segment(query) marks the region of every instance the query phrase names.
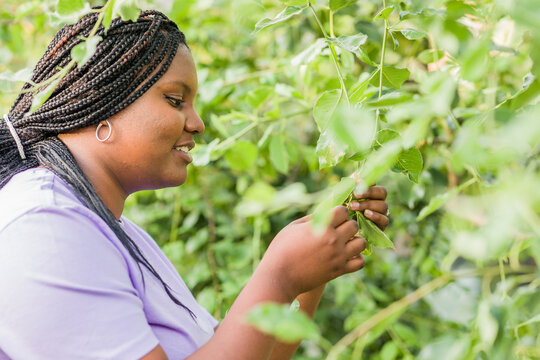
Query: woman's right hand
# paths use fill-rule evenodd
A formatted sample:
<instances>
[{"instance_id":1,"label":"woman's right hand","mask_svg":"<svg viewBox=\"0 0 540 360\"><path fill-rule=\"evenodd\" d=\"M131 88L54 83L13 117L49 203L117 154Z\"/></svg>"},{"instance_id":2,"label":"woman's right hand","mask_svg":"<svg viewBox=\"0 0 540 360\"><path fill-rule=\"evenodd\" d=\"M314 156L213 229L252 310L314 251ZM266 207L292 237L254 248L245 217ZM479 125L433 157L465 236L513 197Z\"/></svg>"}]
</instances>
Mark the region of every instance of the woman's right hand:
<instances>
[{"instance_id":1,"label":"woman's right hand","mask_svg":"<svg viewBox=\"0 0 540 360\"><path fill-rule=\"evenodd\" d=\"M322 235L317 235L313 232L312 223L309 216L293 221L279 232L271 243L260 264L266 272L270 272L273 282L279 282L287 296L294 298L299 294L313 289L341 275L359 270L364 266L365 261L360 254L366 247L366 241L361 237L356 235L358 231L358 224L352 220L347 220L350 211L344 206L338 206L333 209L333 216L329 226Z\"/></svg>"}]
</instances>

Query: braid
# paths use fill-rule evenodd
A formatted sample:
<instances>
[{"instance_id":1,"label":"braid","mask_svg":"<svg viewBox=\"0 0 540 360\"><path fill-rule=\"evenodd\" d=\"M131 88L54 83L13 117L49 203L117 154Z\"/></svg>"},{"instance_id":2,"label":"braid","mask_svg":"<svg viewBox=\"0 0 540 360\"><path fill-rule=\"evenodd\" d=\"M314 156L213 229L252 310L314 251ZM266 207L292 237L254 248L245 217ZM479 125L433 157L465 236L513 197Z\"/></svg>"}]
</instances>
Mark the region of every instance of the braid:
<instances>
[{"instance_id":1,"label":"braid","mask_svg":"<svg viewBox=\"0 0 540 360\"><path fill-rule=\"evenodd\" d=\"M11 135L6 123L0 119L0 190L16 173L41 165L53 171L71 187L86 206L100 216L114 232L138 265L142 265L160 281L165 291L172 301L184 308L195 318L194 313L176 298L169 287L145 257L136 244L126 233L100 198L64 143L56 135L96 124L111 117L132 103L149 89L168 70L180 44L186 45L184 35L173 22L158 11L143 11L136 22L113 19L106 36L102 25L95 35L103 36L93 56L80 68L75 67L68 72L57 86L48 100L35 112L29 113L34 93L23 91L31 88L31 83L26 83L8 114L22 142L27 159L21 159L14 139ZM55 36L34 69L32 82L38 83L50 78L62 67L66 66L71 59L70 53L72 48L81 42L80 37L88 37L99 15L92 13L82 17L76 24L64 26Z\"/></svg>"}]
</instances>

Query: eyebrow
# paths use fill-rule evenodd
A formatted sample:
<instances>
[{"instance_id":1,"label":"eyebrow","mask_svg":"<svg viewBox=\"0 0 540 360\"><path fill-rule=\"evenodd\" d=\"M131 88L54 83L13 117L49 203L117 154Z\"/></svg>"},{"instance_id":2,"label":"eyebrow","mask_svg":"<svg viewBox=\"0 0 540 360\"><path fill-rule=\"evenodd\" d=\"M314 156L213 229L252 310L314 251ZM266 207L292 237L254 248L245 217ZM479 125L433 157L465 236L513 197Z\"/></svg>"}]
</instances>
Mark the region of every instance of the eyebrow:
<instances>
[{"instance_id":1,"label":"eyebrow","mask_svg":"<svg viewBox=\"0 0 540 360\"><path fill-rule=\"evenodd\" d=\"M162 87L182 87L186 93L186 95L190 95L193 91L190 86L189 86L184 82L180 80L175 80L177 81L170 81L163 84Z\"/></svg>"}]
</instances>

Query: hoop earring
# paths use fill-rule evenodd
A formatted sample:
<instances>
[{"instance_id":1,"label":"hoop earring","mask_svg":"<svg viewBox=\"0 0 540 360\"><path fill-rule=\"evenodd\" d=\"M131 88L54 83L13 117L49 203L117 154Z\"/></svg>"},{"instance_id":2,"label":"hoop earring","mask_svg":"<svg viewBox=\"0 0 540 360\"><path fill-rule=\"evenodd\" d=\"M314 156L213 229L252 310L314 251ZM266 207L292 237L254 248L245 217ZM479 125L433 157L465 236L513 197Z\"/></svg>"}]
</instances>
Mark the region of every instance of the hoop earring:
<instances>
[{"instance_id":1,"label":"hoop earring","mask_svg":"<svg viewBox=\"0 0 540 360\"><path fill-rule=\"evenodd\" d=\"M107 120L104 121L106 122L108 129L109 127L109 131L107 135L104 139L101 139L99 136L99 131L104 124L101 121L98 125L96 129L96 139L100 142L104 142L108 140L111 137L112 133L112 127L109 121Z\"/></svg>"}]
</instances>

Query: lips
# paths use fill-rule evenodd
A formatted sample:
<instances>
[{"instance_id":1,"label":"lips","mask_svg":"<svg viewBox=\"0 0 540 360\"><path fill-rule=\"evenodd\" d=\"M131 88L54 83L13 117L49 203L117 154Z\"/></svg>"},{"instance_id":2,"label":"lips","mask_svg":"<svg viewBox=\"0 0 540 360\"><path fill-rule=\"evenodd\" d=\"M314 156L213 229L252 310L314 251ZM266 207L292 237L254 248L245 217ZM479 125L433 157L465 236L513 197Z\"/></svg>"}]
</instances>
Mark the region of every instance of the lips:
<instances>
[{"instance_id":1,"label":"lips","mask_svg":"<svg viewBox=\"0 0 540 360\"><path fill-rule=\"evenodd\" d=\"M195 145L196 144L192 141L188 141L190 142L179 143L181 144L176 144L173 148L173 149L185 152L189 152Z\"/></svg>"},{"instance_id":2,"label":"lips","mask_svg":"<svg viewBox=\"0 0 540 360\"><path fill-rule=\"evenodd\" d=\"M186 142L175 145L173 148L177 154L187 162L189 163L192 162L192 158L189 152L195 145L196 144L192 141L188 141L190 142Z\"/></svg>"}]
</instances>

